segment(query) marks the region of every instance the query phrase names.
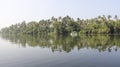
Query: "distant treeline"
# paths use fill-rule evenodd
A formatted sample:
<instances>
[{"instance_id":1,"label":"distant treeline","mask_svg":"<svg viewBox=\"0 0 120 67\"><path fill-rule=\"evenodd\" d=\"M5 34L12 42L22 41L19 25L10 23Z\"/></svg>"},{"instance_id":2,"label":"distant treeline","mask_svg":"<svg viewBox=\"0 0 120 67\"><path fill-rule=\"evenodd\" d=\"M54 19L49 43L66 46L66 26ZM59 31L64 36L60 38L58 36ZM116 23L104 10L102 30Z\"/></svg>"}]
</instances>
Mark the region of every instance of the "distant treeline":
<instances>
[{"instance_id":1,"label":"distant treeline","mask_svg":"<svg viewBox=\"0 0 120 67\"><path fill-rule=\"evenodd\" d=\"M104 16L100 16L90 19L86 19L86 20L78 18L76 19L74 19L68 16L55 18L55 17L50 18L52 19L42 20L38 21L40 22L32 21L28 23L27 23L24 21L20 23L15 24L5 28L1 29L1 33L17 34L28 34L32 35L47 34L59 34L57 35L64 34L62 35L69 34L73 34L77 33L82 34L120 34L120 18L119 20L116 14L112 19L112 16L110 15L107 16L103 15Z\"/></svg>"}]
</instances>

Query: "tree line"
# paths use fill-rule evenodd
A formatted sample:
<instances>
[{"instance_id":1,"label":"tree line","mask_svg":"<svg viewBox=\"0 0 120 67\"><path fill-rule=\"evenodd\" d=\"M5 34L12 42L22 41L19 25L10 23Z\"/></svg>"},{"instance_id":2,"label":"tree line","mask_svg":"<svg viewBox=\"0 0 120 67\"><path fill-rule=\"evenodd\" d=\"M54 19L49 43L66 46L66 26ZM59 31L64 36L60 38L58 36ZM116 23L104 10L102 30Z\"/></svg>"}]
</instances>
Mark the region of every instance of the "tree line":
<instances>
[{"instance_id":1,"label":"tree line","mask_svg":"<svg viewBox=\"0 0 120 67\"><path fill-rule=\"evenodd\" d=\"M8 27L2 28L0 32L2 33L15 34L26 34L33 35L48 34L46 35L51 34L58 34L56 35L64 34L62 35L74 33L85 34L120 34L120 18L119 20L117 15L116 14L113 18L111 15L106 16L104 15L101 16L95 17L96 18L86 19L79 19L81 18L74 19L69 16L54 18L56 17L51 17L51 19L43 20L45 19L38 21L40 22L32 21L27 23L24 21L20 23L15 24Z\"/></svg>"}]
</instances>

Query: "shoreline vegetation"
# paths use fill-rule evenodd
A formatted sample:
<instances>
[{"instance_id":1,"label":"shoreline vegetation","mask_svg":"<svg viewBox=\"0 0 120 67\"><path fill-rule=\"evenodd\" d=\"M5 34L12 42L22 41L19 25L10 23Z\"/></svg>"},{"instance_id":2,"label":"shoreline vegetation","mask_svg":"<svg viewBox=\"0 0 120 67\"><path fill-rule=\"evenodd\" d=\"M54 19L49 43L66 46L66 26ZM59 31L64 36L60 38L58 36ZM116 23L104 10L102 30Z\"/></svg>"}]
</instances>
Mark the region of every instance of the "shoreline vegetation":
<instances>
[{"instance_id":1,"label":"shoreline vegetation","mask_svg":"<svg viewBox=\"0 0 120 67\"><path fill-rule=\"evenodd\" d=\"M114 34L119 35L120 33L120 18L119 20L117 15L116 15L113 17L110 15L107 16L103 15L101 16L99 16L94 18L83 20L85 19L79 19L81 18L74 19L69 16L54 18L56 17L51 17L51 19L43 20L38 21L40 22L32 21L27 23L24 21L20 23L15 24L8 27L2 28L0 32L3 34L14 34L18 35L22 34L33 35L42 35L40 34L47 35L66 35L77 36L79 33L79 35L84 34L96 35L97 34L107 34L111 35Z\"/></svg>"}]
</instances>

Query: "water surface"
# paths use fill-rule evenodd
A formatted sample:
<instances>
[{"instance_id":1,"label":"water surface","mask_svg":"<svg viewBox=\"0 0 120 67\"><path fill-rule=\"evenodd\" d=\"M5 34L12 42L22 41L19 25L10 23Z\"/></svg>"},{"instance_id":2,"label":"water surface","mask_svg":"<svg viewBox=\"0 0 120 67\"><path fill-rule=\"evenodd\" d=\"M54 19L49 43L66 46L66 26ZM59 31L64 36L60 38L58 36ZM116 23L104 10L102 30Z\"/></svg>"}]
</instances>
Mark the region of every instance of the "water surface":
<instances>
[{"instance_id":1,"label":"water surface","mask_svg":"<svg viewBox=\"0 0 120 67\"><path fill-rule=\"evenodd\" d=\"M95 35L89 36L83 35L75 37L67 36L35 36L21 35L17 36L13 35L1 35L0 40L0 67L120 67L120 36L118 35L114 36L104 35Z\"/></svg>"}]
</instances>

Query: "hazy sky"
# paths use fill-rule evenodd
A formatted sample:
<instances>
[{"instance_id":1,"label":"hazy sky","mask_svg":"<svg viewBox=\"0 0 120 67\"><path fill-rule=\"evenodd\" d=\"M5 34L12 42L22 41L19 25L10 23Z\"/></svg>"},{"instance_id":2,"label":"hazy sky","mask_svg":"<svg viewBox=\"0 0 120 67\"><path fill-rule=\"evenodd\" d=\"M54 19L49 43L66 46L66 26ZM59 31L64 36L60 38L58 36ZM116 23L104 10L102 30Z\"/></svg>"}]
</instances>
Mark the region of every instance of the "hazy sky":
<instances>
[{"instance_id":1,"label":"hazy sky","mask_svg":"<svg viewBox=\"0 0 120 67\"><path fill-rule=\"evenodd\" d=\"M95 17L99 15L109 15L109 14L113 16L116 15L118 15L120 18L120 0L0 0L0 28L11 25L12 24L18 23L24 21L22 20L29 21L38 21L42 19L52 18L50 17L54 16L56 17L60 16L64 16L68 15L74 18L78 17L82 18L82 19Z\"/></svg>"}]
</instances>

